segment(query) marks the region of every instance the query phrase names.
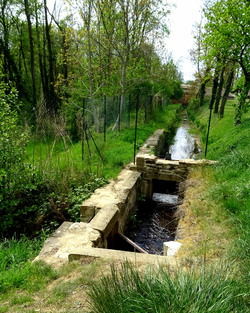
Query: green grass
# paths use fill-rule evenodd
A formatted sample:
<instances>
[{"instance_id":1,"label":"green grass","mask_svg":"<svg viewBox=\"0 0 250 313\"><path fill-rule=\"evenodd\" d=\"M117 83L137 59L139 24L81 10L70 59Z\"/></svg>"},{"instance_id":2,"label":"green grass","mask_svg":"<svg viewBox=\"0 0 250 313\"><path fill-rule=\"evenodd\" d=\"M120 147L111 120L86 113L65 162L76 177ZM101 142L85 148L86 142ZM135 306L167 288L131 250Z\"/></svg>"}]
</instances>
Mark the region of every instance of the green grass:
<instances>
[{"instance_id":1,"label":"green grass","mask_svg":"<svg viewBox=\"0 0 250 313\"><path fill-rule=\"evenodd\" d=\"M133 160L134 150L134 127L128 128L124 126L120 131L108 131L106 143L103 139L103 134L93 133L93 136L96 146L90 136L88 142L84 140L84 152L82 156L82 143L73 143L67 138L60 136L54 140L35 140L30 143L28 150L29 160L38 166L43 175L48 176L48 179L57 181L59 177L62 181L66 177L74 177L80 172L83 174L91 173L97 175L98 177L103 176L108 179L116 177L121 168ZM169 129L175 123L176 115L176 111L180 105L170 104L164 108L156 112L154 118L146 124L141 122L138 126L137 139L137 150L145 141L156 129L161 128ZM100 153L99 156L98 149Z\"/></svg>"},{"instance_id":2,"label":"green grass","mask_svg":"<svg viewBox=\"0 0 250 313\"><path fill-rule=\"evenodd\" d=\"M93 284L89 293L91 300L90 306L93 313L108 313L112 312L121 313L127 313L131 312L142 313L163 313L167 312L172 313L204 313L208 312L215 313L248 312L247 300L249 300L247 289L242 283L236 280L233 273L230 273L230 266L216 264L217 266L210 267L203 266L199 269L192 269L186 272L182 270L175 270L165 269L161 267L153 270L149 270L141 274L130 263L124 263L120 269L113 267L111 275L103 278L100 281Z\"/></svg>"},{"instance_id":3,"label":"green grass","mask_svg":"<svg viewBox=\"0 0 250 313\"><path fill-rule=\"evenodd\" d=\"M250 204L249 167L250 156L248 151L249 133L249 115L245 116L242 125L233 127L233 116L234 108L230 104L226 111L224 119L220 120L213 116L208 157L219 160L219 164L211 169L214 178L210 187L207 191L210 198L221 206L232 223L235 235L231 249L226 256L227 260L226 264L204 265L200 268L193 268L186 270L173 270L156 267L141 274L130 264L126 263L118 268L113 267L110 275L105 277L99 272L98 276L103 278L98 281L93 280L98 271L90 265L84 266L85 270L81 273L78 267L75 271L67 273L65 268L58 272L43 263L31 264L30 260L35 255L40 244L26 239L20 242L14 241L3 241L0 245L0 257L3 261L0 265L0 312L22 312L25 306L32 306L24 312L36 312L31 308L36 304L33 295L47 287L49 283L59 277L66 277L49 290L49 295L43 303L46 311L47 306L61 308L62 312L82 312L69 301L75 294L86 290L92 281L92 286L89 293L91 312L111 312L164 313L169 312L177 313L181 312L190 313L249 313L249 292L247 288L249 280L249 233L249 208ZM85 162L97 174L104 174L108 177L114 177L124 165L131 161L133 157L133 130L125 129L119 133L113 132L108 134L107 143L103 144L102 135L95 134L95 139L105 161L105 165L100 165L100 157L87 154ZM56 175L65 169L66 174L68 160L74 155L73 161L80 165L79 169L84 170L81 160L81 144L72 145L70 155L60 165L58 160L63 160L63 155L70 152L58 143L58 148L54 148L48 167L55 162L58 166ZM139 126L139 146L156 128L164 128L174 120L176 106L171 106L167 114L159 114L157 122L148 123L145 127ZM208 110L204 107L196 117L196 121L204 130L208 115ZM81 194L86 194L85 186L76 186L71 199L75 198L75 213L77 209L77 202ZM36 158L46 161L47 151L41 143L42 154ZM95 147L91 145L91 151L95 151ZM97 178L93 174L92 181ZM113 150L108 148L109 144ZM223 213L220 218L224 217Z\"/></svg>"},{"instance_id":4,"label":"green grass","mask_svg":"<svg viewBox=\"0 0 250 313\"><path fill-rule=\"evenodd\" d=\"M43 287L46 282L57 275L52 271L46 264L40 263L32 264L31 261L37 254L41 248L43 240L39 239L29 239L24 237L18 240L14 239L1 241L0 244L0 294L8 291L13 289L24 288L27 290L36 290Z\"/></svg>"},{"instance_id":5,"label":"green grass","mask_svg":"<svg viewBox=\"0 0 250 313\"><path fill-rule=\"evenodd\" d=\"M212 118L208 149L207 158L219 161L218 165L214 167L213 174L215 180L208 191L210 199L220 204L233 222L235 237L229 254L232 259L237 260L242 271L242 275L249 280L250 256L250 250L249 246L250 238L250 183L249 179L250 175L250 151L249 147L250 139L250 112L244 114L241 125L234 126L234 116L235 112L234 101L230 100L227 104L224 118L220 119L214 113ZM195 122L205 131L209 113L207 107L202 107L196 117ZM203 137L205 139L205 132Z\"/></svg>"},{"instance_id":6,"label":"green grass","mask_svg":"<svg viewBox=\"0 0 250 313\"><path fill-rule=\"evenodd\" d=\"M94 142L90 139L89 148L85 140L84 152L84 159L82 163L82 147L80 142L74 144L67 139L60 137L55 140L33 141L28 147L28 159L37 169L36 175L40 178L37 189L34 181L28 195L22 195L25 205L20 202L19 212L23 213L26 221L30 211L39 213L32 220L32 225L38 223L36 219L48 217L42 228L46 231L58 225L56 214L61 215L65 214L73 220L79 220L79 204L88 197L97 188L104 184L107 178L115 178L122 168L133 160L134 136L134 128L123 128L120 132L116 131L107 133L107 142L103 143L103 134L92 134L102 157L98 155ZM41 262L32 264L31 260L37 255L43 241L38 239L28 239L23 236L20 240L12 239L0 241L0 300L3 304L5 298L9 297L11 306L26 304L33 302L29 294L40 290L58 276L58 272ZM157 128L169 128L176 120L176 111L180 105L168 105L165 109L158 112L153 120L145 125L139 124L138 129L138 139L137 144L138 148ZM74 286L84 281L63 283L54 290L52 298L66 298ZM8 312L8 306L2 304L0 312ZM39 199L38 204L31 202L35 197ZM21 295L14 296L16 291L25 292ZM89 275L84 275L89 279Z\"/></svg>"}]
</instances>

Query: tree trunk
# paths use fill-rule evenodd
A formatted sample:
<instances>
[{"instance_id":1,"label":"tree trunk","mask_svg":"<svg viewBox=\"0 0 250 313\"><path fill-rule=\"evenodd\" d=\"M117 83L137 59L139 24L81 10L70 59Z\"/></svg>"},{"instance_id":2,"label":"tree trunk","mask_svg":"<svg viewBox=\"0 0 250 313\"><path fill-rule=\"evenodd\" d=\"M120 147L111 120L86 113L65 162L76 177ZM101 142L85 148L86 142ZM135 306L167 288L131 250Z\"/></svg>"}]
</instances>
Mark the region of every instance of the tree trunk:
<instances>
[{"instance_id":1,"label":"tree trunk","mask_svg":"<svg viewBox=\"0 0 250 313\"><path fill-rule=\"evenodd\" d=\"M205 73L203 79L201 79L201 81L199 89L197 96L199 98L200 106L203 106L204 105L206 90L206 85L209 81L210 80L209 76L210 68L206 68Z\"/></svg>"},{"instance_id":2,"label":"tree trunk","mask_svg":"<svg viewBox=\"0 0 250 313\"><path fill-rule=\"evenodd\" d=\"M105 94L103 96L103 102L104 116L104 120L103 123L104 121L103 129L104 127L103 133L104 131L104 142L106 142L106 138L107 122L107 98Z\"/></svg>"},{"instance_id":3,"label":"tree trunk","mask_svg":"<svg viewBox=\"0 0 250 313\"><path fill-rule=\"evenodd\" d=\"M54 71L54 58L53 54L52 47L50 32L50 26L48 22L47 5L47 0L44 0L45 23L45 28L47 43L48 54L49 70L49 85L48 83L49 91L48 93L49 97L47 100L49 102L47 103L49 111L52 113L56 112L58 108L58 105L54 89L55 78Z\"/></svg>"},{"instance_id":4,"label":"tree trunk","mask_svg":"<svg viewBox=\"0 0 250 313\"><path fill-rule=\"evenodd\" d=\"M118 116L114 125L112 129L112 131L118 127L120 128L121 119L123 107L125 102L126 84L127 66L127 60L124 60L122 71L121 83L122 91L120 100L120 104L119 109Z\"/></svg>"},{"instance_id":5,"label":"tree trunk","mask_svg":"<svg viewBox=\"0 0 250 313\"><path fill-rule=\"evenodd\" d=\"M246 109L246 101L248 97L248 93L250 89L250 74L249 77L245 77L245 82L240 94L239 99L238 105L236 111L234 124L236 125L241 124L242 114L243 114L245 109Z\"/></svg>"},{"instance_id":6,"label":"tree trunk","mask_svg":"<svg viewBox=\"0 0 250 313\"><path fill-rule=\"evenodd\" d=\"M47 102L48 94L47 96L48 88L47 82L46 75L47 77L46 68L43 63L43 58L42 54L43 54L42 48L40 44L41 39L40 34L39 23L38 16L37 12L38 14L37 2L36 5L35 13L36 23L36 33L38 52L38 56L39 64L40 76L42 85L43 95L46 102Z\"/></svg>"},{"instance_id":7,"label":"tree trunk","mask_svg":"<svg viewBox=\"0 0 250 313\"><path fill-rule=\"evenodd\" d=\"M220 106L219 110L219 114L220 118L222 118L224 117L224 113L226 102L228 98L228 96L230 91L234 76L234 67L232 67L229 72L225 85L225 90L222 97Z\"/></svg>"},{"instance_id":8,"label":"tree trunk","mask_svg":"<svg viewBox=\"0 0 250 313\"><path fill-rule=\"evenodd\" d=\"M220 75L219 82L216 94L214 106L214 113L216 113L217 114L219 109L220 99L221 101L222 90L224 83L224 79L225 65L221 70Z\"/></svg>"},{"instance_id":9,"label":"tree trunk","mask_svg":"<svg viewBox=\"0 0 250 313\"><path fill-rule=\"evenodd\" d=\"M212 94L210 102L210 109L212 109L215 101L217 89L218 88L219 72L217 67L215 70L214 78L213 79Z\"/></svg>"},{"instance_id":10,"label":"tree trunk","mask_svg":"<svg viewBox=\"0 0 250 313\"><path fill-rule=\"evenodd\" d=\"M35 61L34 48L33 37L32 28L30 11L29 4L28 0L24 0L25 12L26 17L27 21L28 29L29 40L30 50L30 65L32 81L32 103L34 107L36 104L36 86L35 67Z\"/></svg>"}]
</instances>

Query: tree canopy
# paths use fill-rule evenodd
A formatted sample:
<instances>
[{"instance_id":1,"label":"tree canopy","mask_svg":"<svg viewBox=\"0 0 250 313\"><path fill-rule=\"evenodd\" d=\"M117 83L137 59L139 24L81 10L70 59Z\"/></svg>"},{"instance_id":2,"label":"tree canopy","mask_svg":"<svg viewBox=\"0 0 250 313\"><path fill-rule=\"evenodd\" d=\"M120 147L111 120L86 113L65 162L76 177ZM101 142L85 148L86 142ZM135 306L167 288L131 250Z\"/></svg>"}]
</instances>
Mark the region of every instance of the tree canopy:
<instances>
[{"instance_id":1,"label":"tree canopy","mask_svg":"<svg viewBox=\"0 0 250 313\"><path fill-rule=\"evenodd\" d=\"M250 2L247 0L218 0L216 1L209 1L204 9L205 23L199 39L199 50L196 52L203 61L204 67L204 73L208 73L212 74L214 81L219 87L219 80L227 81L226 76L232 82L233 77L231 72L238 69L238 78L242 77L241 81L242 83L238 90L238 103L235 116L235 124L240 123L243 112L249 108L248 94L250 89L250 64L249 60L250 50Z\"/></svg>"},{"instance_id":2,"label":"tree canopy","mask_svg":"<svg viewBox=\"0 0 250 313\"><path fill-rule=\"evenodd\" d=\"M178 81L180 77L178 69L171 59L165 65L157 53L155 46L155 42L161 39L169 33L166 17L169 13L169 7L167 1L163 3L153 0L121 0L117 1L109 0L99 0L69 1L69 6L65 9L62 18L56 9L49 11L46 0L27 0L23 1L13 0L0 0L0 29L1 33L0 42L0 70L2 74L2 80L6 83L10 80L17 89L20 97L26 104L24 108L26 118L33 124L37 116L45 113L51 115L64 112L68 115L69 111L75 114L82 105L83 98L89 99L88 106L85 111L90 113L96 123L100 120L102 97L120 97L118 118L122 112L128 95L134 92L143 82L154 86L147 92L150 97L153 92L168 98L174 97L176 86L180 89L174 81Z\"/></svg>"}]
</instances>

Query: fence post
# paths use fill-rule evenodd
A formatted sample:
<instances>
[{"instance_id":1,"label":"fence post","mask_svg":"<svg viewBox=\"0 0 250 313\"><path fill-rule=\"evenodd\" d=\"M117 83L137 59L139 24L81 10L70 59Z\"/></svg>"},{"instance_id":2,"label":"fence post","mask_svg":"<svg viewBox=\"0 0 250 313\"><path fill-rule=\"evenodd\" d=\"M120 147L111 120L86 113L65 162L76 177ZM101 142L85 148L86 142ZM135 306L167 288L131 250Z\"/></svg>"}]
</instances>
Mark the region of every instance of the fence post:
<instances>
[{"instance_id":1,"label":"fence post","mask_svg":"<svg viewBox=\"0 0 250 313\"><path fill-rule=\"evenodd\" d=\"M139 103L139 93L137 93L136 100L136 114L135 125L134 140L134 163L135 165L136 151L137 137L137 133L138 119Z\"/></svg>"},{"instance_id":2,"label":"fence post","mask_svg":"<svg viewBox=\"0 0 250 313\"><path fill-rule=\"evenodd\" d=\"M205 158L206 158L208 146L209 135L211 122L212 114L213 105L212 107L210 104L210 111L208 123L207 134L206 139L205 154Z\"/></svg>"}]
</instances>

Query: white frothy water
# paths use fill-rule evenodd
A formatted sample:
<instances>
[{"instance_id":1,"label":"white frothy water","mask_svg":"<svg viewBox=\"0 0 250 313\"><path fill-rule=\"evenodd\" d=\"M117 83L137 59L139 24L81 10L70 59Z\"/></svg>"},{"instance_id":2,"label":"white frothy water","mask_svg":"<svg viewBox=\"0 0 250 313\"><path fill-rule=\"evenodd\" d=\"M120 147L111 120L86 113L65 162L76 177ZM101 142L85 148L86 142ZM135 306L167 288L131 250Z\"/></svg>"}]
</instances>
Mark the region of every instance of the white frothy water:
<instances>
[{"instance_id":1,"label":"white frothy water","mask_svg":"<svg viewBox=\"0 0 250 313\"><path fill-rule=\"evenodd\" d=\"M178 195L167 194L157 193L153 193L152 199L153 201L162 203L166 204L173 205L177 204L178 200Z\"/></svg>"}]
</instances>

